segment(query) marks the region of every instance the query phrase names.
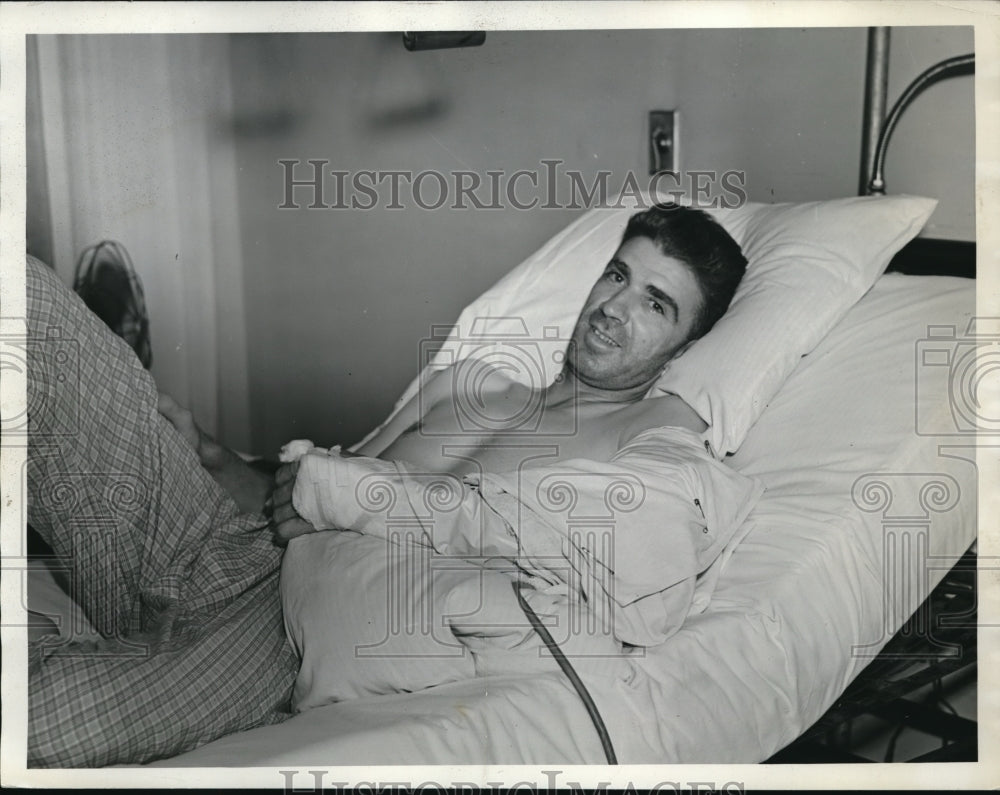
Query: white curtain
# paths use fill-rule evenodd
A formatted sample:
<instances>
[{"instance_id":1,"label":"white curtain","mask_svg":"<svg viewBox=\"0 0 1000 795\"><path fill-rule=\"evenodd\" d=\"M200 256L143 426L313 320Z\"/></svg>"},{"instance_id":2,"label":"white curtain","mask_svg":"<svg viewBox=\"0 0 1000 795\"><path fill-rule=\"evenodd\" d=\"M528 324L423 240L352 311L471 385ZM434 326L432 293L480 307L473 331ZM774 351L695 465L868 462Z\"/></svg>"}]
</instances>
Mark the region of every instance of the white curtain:
<instances>
[{"instance_id":1,"label":"white curtain","mask_svg":"<svg viewBox=\"0 0 1000 795\"><path fill-rule=\"evenodd\" d=\"M28 180L43 180L47 185L28 190L48 205L52 264L68 284L81 250L103 239L119 240L129 251L143 284L152 327L153 375L159 387L190 407L203 427L234 447L246 449L249 440L245 325L235 152L229 131L232 105L227 35L74 35L34 37L27 45L37 47L37 92L27 100L38 104L42 164L28 163Z\"/></svg>"}]
</instances>

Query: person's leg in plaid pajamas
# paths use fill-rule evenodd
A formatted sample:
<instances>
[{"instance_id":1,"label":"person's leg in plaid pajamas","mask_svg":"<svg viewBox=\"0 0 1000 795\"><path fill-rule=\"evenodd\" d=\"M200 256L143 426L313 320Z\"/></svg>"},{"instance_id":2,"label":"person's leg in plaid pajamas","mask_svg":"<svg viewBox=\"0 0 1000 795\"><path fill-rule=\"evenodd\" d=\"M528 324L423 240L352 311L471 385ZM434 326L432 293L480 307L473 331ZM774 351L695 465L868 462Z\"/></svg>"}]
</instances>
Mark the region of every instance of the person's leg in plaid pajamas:
<instances>
[{"instance_id":1,"label":"person's leg in plaid pajamas","mask_svg":"<svg viewBox=\"0 0 1000 795\"><path fill-rule=\"evenodd\" d=\"M27 267L29 456L28 461L28 519L69 570L75 597L106 640L85 645L50 636L29 647L29 766L93 766L143 762L179 753L224 734L283 719L299 661L285 638L277 583L281 556L261 515L243 513L200 465L194 451L157 411L157 387L128 346L108 330L46 266L30 259Z\"/></svg>"}]
</instances>

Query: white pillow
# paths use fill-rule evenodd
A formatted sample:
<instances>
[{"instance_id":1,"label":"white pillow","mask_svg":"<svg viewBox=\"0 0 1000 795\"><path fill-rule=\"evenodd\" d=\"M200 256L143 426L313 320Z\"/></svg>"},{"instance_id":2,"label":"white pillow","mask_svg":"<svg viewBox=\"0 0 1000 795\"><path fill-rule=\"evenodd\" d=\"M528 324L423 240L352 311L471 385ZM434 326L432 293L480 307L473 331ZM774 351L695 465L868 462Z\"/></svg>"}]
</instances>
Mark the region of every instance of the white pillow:
<instances>
[{"instance_id":1,"label":"white pillow","mask_svg":"<svg viewBox=\"0 0 1000 795\"><path fill-rule=\"evenodd\" d=\"M667 392L681 396L710 426L705 436L718 456L734 451L803 355L808 354L883 273L893 255L919 232L937 205L935 200L911 196L851 198L795 204L746 204L740 208L708 210L739 243L750 264L727 313L711 331L668 366L649 395ZM628 219L636 210L634 205L621 208L596 208L584 214L513 270L462 312L451 335L430 362L432 370L463 358L501 356L511 377L538 388L549 384L561 368L562 356L549 353L553 348L564 349L589 290L618 245ZM419 378L407 389L397 408L417 393ZM512 349L524 363L510 367Z\"/></svg>"},{"instance_id":2,"label":"white pillow","mask_svg":"<svg viewBox=\"0 0 1000 795\"><path fill-rule=\"evenodd\" d=\"M936 206L936 200L898 195L894 197L866 197L800 204L752 205L716 217L739 243L750 263L730 308L709 333L669 365L653 390L678 394L711 425L707 438L717 454L733 453L802 357L812 350L883 273L893 255L919 233Z\"/></svg>"}]
</instances>

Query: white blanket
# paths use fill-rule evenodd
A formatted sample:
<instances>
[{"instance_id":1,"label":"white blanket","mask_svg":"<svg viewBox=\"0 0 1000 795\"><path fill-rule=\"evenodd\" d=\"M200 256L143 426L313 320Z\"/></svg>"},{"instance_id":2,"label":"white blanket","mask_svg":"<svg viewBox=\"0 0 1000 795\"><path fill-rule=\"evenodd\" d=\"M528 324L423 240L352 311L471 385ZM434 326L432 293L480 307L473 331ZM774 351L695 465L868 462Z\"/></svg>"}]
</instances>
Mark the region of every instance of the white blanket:
<instances>
[{"instance_id":1,"label":"white blanket","mask_svg":"<svg viewBox=\"0 0 1000 795\"><path fill-rule=\"evenodd\" d=\"M460 477L415 473L405 465L368 458L344 458L315 449L302 457L292 500L298 512L318 529L350 528L357 532L321 534L292 542L285 560L282 590L289 635L304 659L294 701L298 709L358 695L416 689L473 675L548 670L553 666L519 608L510 583L516 575L533 586L524 595L582 674L630 678L635 674L628 659L633 648L655 646L677 631L690 613L705 610L721 566L741 537L735 533L763 490L761 484L712 459L694 433L678 428L658 428L640 434L607 463L578 459L496 475ZM392 634L390 617L401 612L427 628Z\"/></svg>"}]
</instances>

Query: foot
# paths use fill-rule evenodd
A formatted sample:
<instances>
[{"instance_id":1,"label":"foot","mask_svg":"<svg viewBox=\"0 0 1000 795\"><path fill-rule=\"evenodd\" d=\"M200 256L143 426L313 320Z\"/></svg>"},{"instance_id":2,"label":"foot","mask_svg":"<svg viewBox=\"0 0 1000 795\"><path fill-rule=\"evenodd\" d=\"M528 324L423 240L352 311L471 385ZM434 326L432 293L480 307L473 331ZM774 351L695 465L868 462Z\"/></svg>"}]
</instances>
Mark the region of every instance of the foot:
<instances>
[{"instance_id":1,"label":"foot","mask_svg":"<svg viewBox=\"0 0 1000 795\"><path fill-rule=\"evenodd\" d=\"M202 465L207 469L216 469L222 466L225 460L225 449L208 435L196 424L190 411L182 407L169 395L165 393L159 393L158 410L178 431L197 454Z\"/></svg>"}]
</instances>

